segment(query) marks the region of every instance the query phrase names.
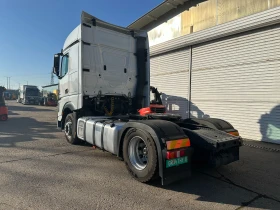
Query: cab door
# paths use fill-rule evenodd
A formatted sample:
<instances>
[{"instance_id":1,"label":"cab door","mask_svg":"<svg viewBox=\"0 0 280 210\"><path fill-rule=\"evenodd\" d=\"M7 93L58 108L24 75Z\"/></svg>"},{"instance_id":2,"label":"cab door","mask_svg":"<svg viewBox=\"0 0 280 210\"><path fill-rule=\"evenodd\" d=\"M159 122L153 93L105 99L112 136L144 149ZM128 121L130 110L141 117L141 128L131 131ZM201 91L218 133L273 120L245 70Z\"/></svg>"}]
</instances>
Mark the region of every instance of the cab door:
<instances>
[{"instance_id":1,"label":"cab door","mask_svg":"<svg viewBox=\"0 0 280 210\"><path fill-rule=\"evenodd\" d=\"M59 83L59 99L63 99L63 98L68 96L69 94L69 81L68 70L69 58L69 54L67 53L62 57L61 66L61 70L60 75L61 77Z\"/></svg>"}]
</instances>

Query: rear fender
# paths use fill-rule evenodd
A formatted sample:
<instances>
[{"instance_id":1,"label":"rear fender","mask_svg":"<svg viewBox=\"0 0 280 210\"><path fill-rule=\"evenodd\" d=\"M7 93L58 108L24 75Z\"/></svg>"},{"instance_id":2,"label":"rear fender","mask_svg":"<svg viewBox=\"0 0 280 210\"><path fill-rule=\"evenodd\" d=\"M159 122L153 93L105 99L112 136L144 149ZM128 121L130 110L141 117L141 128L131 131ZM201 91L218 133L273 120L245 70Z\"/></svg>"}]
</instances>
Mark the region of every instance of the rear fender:
<instances>
[{"instance_id":1,"label":"rear fender","mask_svg":"<svg viewBox=\"0 0 280 210\"><path fill-rule=\"evenodd\" d=\"M168 184L168 182L175 181L177 177L170 177L170 172L165 169L164 165L166 158L166 141L184 138L188 138L187 137L183 130L176 124L172 122L161 120L145 120L141 121L128 122L123 128L120 133L117 144L116 143L118 153L117 155L122 158L122 151L123 141L127 131L131 128L139 129L149 133L154 140L157 150L158 159L159 167L159 175L162 179L162 184ZM174 176L174 173L171 175Z\"/></svg>"},{"instance_id":2,"label":"rear fender","mask_svg":"<svg viewBox=\"0 0 280 210\"><path fill-rule=\"evenodd\" d=\"M216 118L205 118L199 119L195 118L191 118L189 119L185 119L184 122L191 123L195 123L206 126L213 129L217 129L228 133L229 132L238 132L238 130L233 127L230 123L224 120Z\"/></svg>"}]
</instances>

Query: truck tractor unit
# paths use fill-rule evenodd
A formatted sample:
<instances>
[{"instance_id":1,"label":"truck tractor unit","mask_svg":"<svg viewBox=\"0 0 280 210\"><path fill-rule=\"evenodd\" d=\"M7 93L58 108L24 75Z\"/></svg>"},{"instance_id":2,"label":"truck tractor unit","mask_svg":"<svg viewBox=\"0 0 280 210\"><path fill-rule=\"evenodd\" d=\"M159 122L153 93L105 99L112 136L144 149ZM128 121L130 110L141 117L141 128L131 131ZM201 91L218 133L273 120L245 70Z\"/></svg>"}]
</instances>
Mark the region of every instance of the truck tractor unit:
<instances>
[{"instance_id":1,"label":"truck tractor unit","mask_svg":"<svg viewBox=\"0 0 280 210\"><path fill-rule=\"evenodd\" d=\"M43 106L57 106L57 98L55 93L47 92L43 92L42 95L41 100L40 98L39 104Z\"/></svg>"},{"instance_id":2,"label":"truck tractor unit","mask_svg":"<svg viewBox=\"0 0 280 210\"><path fill-rule=\"evenodd\" d=\"M41 98L40 96L40 92L37 86L29 85L22 85L21 87L20 85L19 96L19 97L17 101L19 103L21 103L25 105L29 104L38 105Z\"/></svg>"},{"instance_id":3,"label":"truck tractor unit","mask_svg":"<svg viewBox=\"0 0 280 210\"><path fill-rule=\"evenodd\" d=\"M224 132L223 127L232 129L232 131L237 132L230 124L223 120L216 119L215 123L223 128L218 129L209 122L203 123L194 120L182 119L179 115L167 114L164 109L161 113L152 113L140 114L139 110L146 107L152 109L153 104L162 106L156 97L150 101L150 90L150 70L149 45L146 31L131 30L105 22L85 12L81 14L81 22L68 36L61 51L54 55L54 62L53 73L59 78L59 92L57 126L65 133L66 140L72 144L78 144L82 142L87 142L100 149L111 153L123 160L129 173L137 180L144 183L157 178L161 179L162 186L191 176L191 163L196 160L203 161L207 164L216 167L231 163L239 159L239 150L241 143L241 137Z\"/></svg>"}]
</instances>

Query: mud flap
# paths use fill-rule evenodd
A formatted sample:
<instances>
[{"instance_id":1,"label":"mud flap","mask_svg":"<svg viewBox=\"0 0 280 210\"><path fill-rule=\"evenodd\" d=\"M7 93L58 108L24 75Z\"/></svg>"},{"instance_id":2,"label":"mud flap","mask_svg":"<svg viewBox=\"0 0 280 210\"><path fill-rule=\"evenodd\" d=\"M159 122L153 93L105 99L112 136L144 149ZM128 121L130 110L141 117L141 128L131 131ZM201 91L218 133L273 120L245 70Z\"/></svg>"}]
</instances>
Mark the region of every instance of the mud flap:
<instances>
[{"instance_id":1,"label":"mud flap","mask_svg":"<svg viewBox=\"0 0 280 210\"><path fill-rule=\"evenodd\" d=\"M173 166L168 165L168 163L166 157L166 150L162 151L164 155L163 154L162 163L163 167L162 168L162 172L161 183L163 186L168 185L177 181L186 179L187 178L191 176L191 165L193 150L191 147L186 149L186 155L184 158L186 157L187 161L187 163L180 164L176 164Z\"/></svg>"}]
</instances>

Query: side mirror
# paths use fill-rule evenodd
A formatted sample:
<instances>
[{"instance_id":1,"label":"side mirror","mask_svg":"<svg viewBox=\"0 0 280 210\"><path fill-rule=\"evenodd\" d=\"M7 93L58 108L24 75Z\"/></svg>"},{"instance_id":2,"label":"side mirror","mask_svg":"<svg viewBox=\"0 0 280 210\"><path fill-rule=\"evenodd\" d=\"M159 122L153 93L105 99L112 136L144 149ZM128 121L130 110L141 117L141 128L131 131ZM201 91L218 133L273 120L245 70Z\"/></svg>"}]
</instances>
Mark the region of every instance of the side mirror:
<instances>
[{"instance_id":1,"label":"side mirror","mask_svg":"<svg viewBox=\"0 0 280 210\"><path fill-rule=\"evenodd\" d=\"M55 53L54 58L53 73L57 76L59 77L59 73L60 61L60 54L56 54Z\"/></svg>"}]
</instances>

